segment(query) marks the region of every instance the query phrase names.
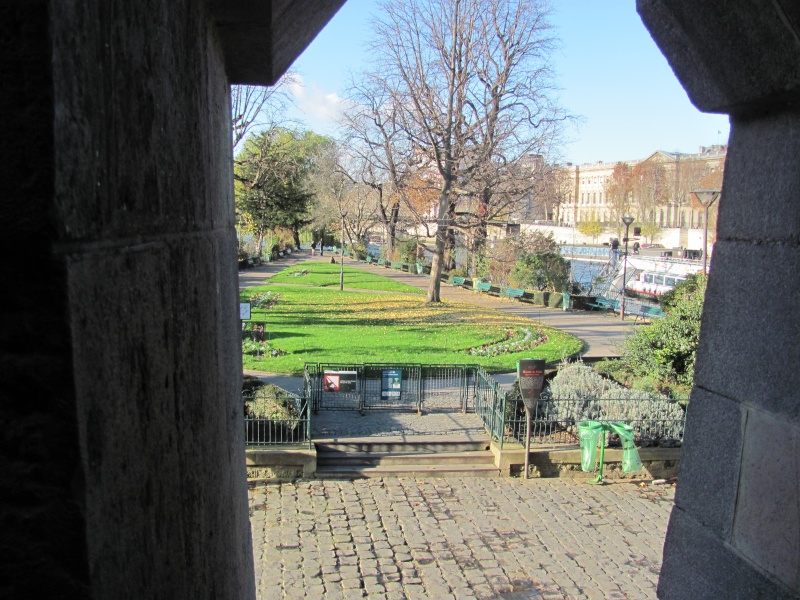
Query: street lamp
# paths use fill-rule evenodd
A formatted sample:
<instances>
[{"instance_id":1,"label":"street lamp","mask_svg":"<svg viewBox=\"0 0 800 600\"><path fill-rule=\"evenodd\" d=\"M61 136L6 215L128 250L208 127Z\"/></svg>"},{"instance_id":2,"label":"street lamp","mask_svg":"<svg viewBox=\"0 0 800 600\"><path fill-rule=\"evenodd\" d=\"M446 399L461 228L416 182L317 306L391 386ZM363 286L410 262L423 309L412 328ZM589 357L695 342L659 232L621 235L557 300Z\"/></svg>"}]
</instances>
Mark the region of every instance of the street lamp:
<instances>
[{"instance_id":1,"label":"street lamp","mask_svg":"<svg viewBox=\"0 0 800 600\"><path fill-rule=\"evenodd\" d=\"M701 189L693 192L701 204L704 208L704 219L703 242L703 273L707 275L707 244L708 222L708 215L709 209L720 196L720 190L710 189Z\"/></svg>"},{"instance_id":2,"label":"street lamp","mask_svg":"<svg viewBox=\"0 0 800 600\"><path fill-rule=\"evenodd\" d=\"M345 218L347 214L346 212L341 212L341 240L340 273L340 291L344 290L343 289L343 277L344 255L344 250L345 222Z\"/></svg>"},{"instance_id":3,"label":"street lamp","mask_svg":"<svg viewBox=\"0 0 800 600\"><path fill-rule=\"evenodd\" d=\"M629 228L634 220L633 216L623 216L622 221L625 225L625 235L623 240L625 245L624 253L622 290L621 313L621 320L624 320L625 312L625 290L627 275L627 273L628 238Z\"/></svg>"}]
</instances>

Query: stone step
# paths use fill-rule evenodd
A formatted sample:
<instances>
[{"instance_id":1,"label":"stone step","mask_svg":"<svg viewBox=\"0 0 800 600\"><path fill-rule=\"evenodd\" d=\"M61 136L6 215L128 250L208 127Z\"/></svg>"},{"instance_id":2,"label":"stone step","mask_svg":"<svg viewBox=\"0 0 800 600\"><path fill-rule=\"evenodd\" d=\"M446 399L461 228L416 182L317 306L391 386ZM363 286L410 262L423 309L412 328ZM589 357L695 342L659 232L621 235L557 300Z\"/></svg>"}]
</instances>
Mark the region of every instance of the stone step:
<instances>
[{"instance_id":1,"label":"stone step","mask_svg":"<svg viewBox=\"0 0 800 600\"><path fill-rule=\"evenodd\" d=\"M419 453L428 454L461 452L488 451L490 447L490 442L488 438L476 439L466 438L456 439L446 436L419 436L415 438L401 438L397 437L375 438L351 438L331 440L315 440L315 446L318 453L391 453L406 454Z\"/></svg>"},{"instance_id":2,"label":"stone step","mask_svg":"<svg viewBox=\"0 0 800 600\"><path fill-rule=\"evenodd\" d=\"M486 464L494 465L494 455L489 451L445 452L429 453L414 452L405 454L394 452L336 452L326 451L322 452L318 450L317 457L317 466L380 466L413 465Z\"/></svg>"},{"instance_id":3,"label":"stone step","mask_svg":"<svg viewBox=\"0 0 800 600\"><path fill-rule=\"evenodd\" d=\"M387 477L498 477L501 473L493 464L485 465L455 464L451 465L433 464L428 465L422 464L414 465L382 465L373 467L345 466L340 465L318 466L315 476L320 479L349 479Z\"/></svg>"}]
</instances>

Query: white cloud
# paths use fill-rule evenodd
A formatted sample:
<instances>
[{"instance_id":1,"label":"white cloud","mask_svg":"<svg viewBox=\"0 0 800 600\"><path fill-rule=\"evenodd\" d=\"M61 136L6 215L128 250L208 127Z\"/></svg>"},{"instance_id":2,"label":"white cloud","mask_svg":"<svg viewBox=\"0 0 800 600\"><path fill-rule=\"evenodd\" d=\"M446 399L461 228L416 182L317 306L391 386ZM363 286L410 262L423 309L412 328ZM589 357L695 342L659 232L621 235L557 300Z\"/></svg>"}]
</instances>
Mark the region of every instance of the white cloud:
<instances>
[{"instance_id":1,"label":"white cloud","mask_svg":"<svg viewBox=\"0 0 800 600\"><path fill-rule=\"evenodd\" d=\"M336 126L336 122L340 114L343 100L336 92L327 92L314 82L307 82L299 75L295 75L294 79L288 86L288 90L295 102L298 110L301 114L300 118L313 129L330 130Z\"/></svg>"}]
</instances>

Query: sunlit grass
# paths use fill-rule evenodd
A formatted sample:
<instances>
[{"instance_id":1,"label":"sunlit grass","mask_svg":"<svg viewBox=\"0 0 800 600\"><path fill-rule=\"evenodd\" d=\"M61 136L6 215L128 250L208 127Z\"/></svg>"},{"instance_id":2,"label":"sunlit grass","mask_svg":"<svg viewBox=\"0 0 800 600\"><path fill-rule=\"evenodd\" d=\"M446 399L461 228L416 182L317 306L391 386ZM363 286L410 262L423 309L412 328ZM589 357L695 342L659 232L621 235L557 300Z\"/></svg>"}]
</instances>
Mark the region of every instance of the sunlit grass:
<instances>
[{"instance_id":1,"label":"sunlit grass","mask_svg":"<svg viewBox=\"0 0 800 600\"><path fill-rule=\"evenodd\" d=\"M339 291L330 289L275 285L271 284L242 290L241 300L246 301L257 293L269 291L280 296L272 309L253 309L253 320L265 323L265 337L272 347L287 353L278 357L243 355L244 369L284 373L301 373L304 362L353 363L369 362L445 364L483 364L489 371L499 372L515 370L518 358L534 357L555 361L580 351L583 343L570 334L542 326L527 319L488 309L457 303L426 303L421 295ZM546 335L546 342L533 348L515 351L515 340L522 340L525 329ZM470 349L509 343L511 347L498 356L478 356L470 353Z\"/></svg>"},{"instance_id":2,"label":"sunlit grass","mask_svg":"<svg viewBox=\"0 0 800 600\"><path fill-rule=\"evenodd\" d=\"M317 287L339 287L341 265L315 261L310 261L295 265L280 272L270 278L270 282L274 284L287 284ZM344 277L344 287L352 289L389 291L421 295L425 292L420 289L384 276L376 275L358 268L348 267L345 258Z\"/></svg>"}]
</instances>

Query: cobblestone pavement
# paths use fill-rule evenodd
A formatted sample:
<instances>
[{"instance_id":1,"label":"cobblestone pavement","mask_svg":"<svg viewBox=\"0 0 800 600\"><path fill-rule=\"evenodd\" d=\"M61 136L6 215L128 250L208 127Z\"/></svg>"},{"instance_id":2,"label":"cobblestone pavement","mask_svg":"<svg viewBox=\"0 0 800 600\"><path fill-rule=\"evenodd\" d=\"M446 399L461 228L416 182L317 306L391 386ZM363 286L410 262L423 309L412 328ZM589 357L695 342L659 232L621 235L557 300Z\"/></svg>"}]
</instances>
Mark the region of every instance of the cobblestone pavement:
<instances>
[{"instance_id":1,"label":"cobblestone pavement","mask_svg":"<svg viewBox=\"0 0 800 600\"><path fill-rule=\"evenodd\" d=\"M463 599L471 598L536 599L576 599L655 598L664 537L674 495L673 487L655 486L641 488L631 482L593 486L567 479L435 478L388 478L347 481L333 480L267 484L249 490L258 597L263 600L283 598Z\"/></svg>"}]
</instances>

